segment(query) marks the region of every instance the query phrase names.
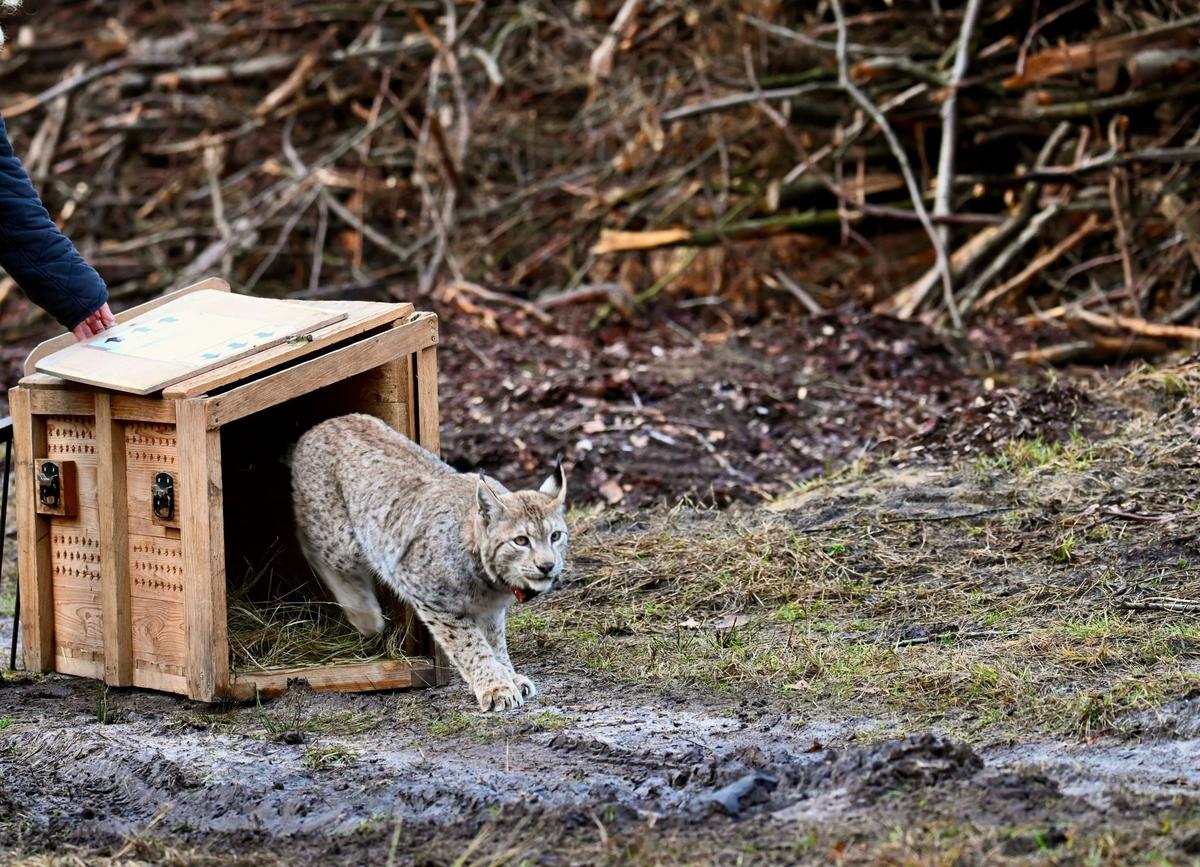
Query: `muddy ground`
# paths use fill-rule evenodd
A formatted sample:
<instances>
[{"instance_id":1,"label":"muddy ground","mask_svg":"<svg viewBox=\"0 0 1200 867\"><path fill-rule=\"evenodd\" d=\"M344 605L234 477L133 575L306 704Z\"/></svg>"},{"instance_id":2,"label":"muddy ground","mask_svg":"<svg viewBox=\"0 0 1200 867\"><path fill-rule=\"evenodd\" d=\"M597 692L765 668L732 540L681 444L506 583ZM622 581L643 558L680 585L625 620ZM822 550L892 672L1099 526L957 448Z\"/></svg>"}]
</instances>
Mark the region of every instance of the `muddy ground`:
<instances>
[{"instance_id":1,"label":"muddy ground","mask_svg":"<svg viewBox=\"0 0 1200 867\"><path fill-rule=\"evenodd\" d=\"M780 322L724 331L698 314L619 338L566 332L538 342L449 327L441 362L447 456L460 466L483 464L507 481L535 480L558 449L575 461L574 564L561 589L513 611L513 658L541 687L537 700L507 715L478 715L464 684L410 693L317 696L301 686L264 705L211 707L139 690L112 690L70 678L8 676L0 693L0 859L7 863L697 864L720 863L1190 863L1200 857L1200 584L1199 464L1192 453L1200 417L1200 370L1189 364L1108 374L1040 374L996 368L980 344L948 345L920 328L844 311L802 326Z\"/></svg>"}]
</instances>

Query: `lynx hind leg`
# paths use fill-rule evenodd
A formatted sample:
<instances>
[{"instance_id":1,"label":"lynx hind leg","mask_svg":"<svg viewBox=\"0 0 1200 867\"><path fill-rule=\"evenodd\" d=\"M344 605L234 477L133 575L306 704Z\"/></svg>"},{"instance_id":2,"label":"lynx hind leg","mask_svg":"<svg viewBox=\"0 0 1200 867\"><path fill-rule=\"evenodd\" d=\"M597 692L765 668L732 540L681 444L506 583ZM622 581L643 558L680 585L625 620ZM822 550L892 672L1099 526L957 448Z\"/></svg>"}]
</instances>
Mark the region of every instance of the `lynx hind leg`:
<instances>
[{"instance_id":1,"label":"lynx hind leg","mask_svg":"<svg viewBox=\"0 0 1200 867\"><path fill-rule=\"evenodd\" d=\"M375 592L373 575L357 558L355 541L348 532L339 533L327 525L308 526L304 520L300 520L298 530L303 552L309 564L342 608L347 619L361 633L369 635L381 632L386 624Z\"/></svg>"},{"instance_id":2,"label":"lynx hind leg","mask_svg":"<svg viewBox=\"0 0 1200 867\"><path fill-rule=\"evenodd\" d=\"M373 635L382 631L386 624L375 590L373 576L369 570L360 566L345 571L326 564L314 562L311 557L309 562L340 605L348 621L363 635Z\"/></svg>"},{"instance_id":3,"label":"lynx hind leg","mask_svg":"<svg viewBox=\"0 0 1200 867\"><path fill-rule=\"evenodd\" d=\"M350 623L361 633L369 635L381 632L386 624L375 592L373 574L360 560L358 545L350 530L350 520L333 479L327 469L329 456L324 453L320 440L309 441L303 437L293 457L293 490L297 532L303 552L309 564L340 605Z\"/></svg>"}]
</instances>

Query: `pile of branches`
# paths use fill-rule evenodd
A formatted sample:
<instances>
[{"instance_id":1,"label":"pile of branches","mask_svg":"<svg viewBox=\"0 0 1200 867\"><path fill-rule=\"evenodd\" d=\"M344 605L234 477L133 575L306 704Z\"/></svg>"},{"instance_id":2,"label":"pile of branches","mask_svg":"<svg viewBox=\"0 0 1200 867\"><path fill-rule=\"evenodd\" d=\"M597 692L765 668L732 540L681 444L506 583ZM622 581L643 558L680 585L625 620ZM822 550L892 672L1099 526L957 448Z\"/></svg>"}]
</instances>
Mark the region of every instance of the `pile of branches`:
<instances>
[{"instance_id":1,"label":"pile of branches","mask_svg":"<svg viewBox=\"0 0 1200 867\"><path fill-rule=\"evenodd\" d=\"M681 303L739 316L787 307L812 315L850 301L960 329L979 319L1031 323L1050 344L1026 356L1047 361L1157 351L1198 339L1200 230L1191 165L1200 158L1200 12L1182 0L962 0L731 4L714 0L504 0L458 4L450 0L215 0L206 4L29 0L24 17L8 21L9 45L0 61L0 112L54 215L109 281L118 303L220 273L245 292L294 297L433 297L500 329L556 328L569 306L630 320ZM46 327L6 281L0 284L0 338L8 342Z\"/></svg>"}]
</instances>

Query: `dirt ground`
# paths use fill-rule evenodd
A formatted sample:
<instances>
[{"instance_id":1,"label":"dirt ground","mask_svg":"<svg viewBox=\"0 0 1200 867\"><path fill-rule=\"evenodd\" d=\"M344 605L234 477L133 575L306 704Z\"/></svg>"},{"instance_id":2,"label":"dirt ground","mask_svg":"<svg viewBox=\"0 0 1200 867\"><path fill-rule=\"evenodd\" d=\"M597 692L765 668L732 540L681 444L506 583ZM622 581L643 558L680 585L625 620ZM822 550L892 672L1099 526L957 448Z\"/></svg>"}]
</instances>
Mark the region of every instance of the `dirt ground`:
<instances>
[{"instance_id":1,"label":"dirt ground","mask_svg":"<svg viewBox=\"0 0 1200 867\"><path fill-rule=\"evenodd\" d=\"M441 361L446 455L458 466L481 464L514 484L541 478L555 450L574 461L573 566L560 589L512 612L511 641L515 661L542 691L527 707L502 715L478 715L465 685L393 694L315 695L302 686L262 705L210 707L142 690L111 690L76 678L8 676L0 691L0 859L6 863L751 864L1187 863L1200 859L1200 610L1197 431L1200 420L1200 367L1187 363L1110 375L995 370L980 343L949 346L923 330L847 310L799 327L781 321L723 333L701 313L615 340L564 333L539 342L449 327Z\"/></svg>"}]
</instances>

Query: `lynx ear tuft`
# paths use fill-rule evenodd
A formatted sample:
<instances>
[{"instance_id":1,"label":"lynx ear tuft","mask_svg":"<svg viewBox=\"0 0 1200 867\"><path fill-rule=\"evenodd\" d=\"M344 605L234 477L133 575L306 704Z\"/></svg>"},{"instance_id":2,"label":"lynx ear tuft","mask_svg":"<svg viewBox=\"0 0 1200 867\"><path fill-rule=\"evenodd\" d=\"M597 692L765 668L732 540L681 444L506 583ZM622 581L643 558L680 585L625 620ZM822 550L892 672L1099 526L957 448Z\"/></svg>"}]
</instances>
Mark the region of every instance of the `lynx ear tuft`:
<instances>
[{"instance_id":1,"label":"lynx ear tuft","mask_svg":"<svg viewBox=\"0 0 1200 867\"><path fill-rule=\"evenodd\" d=\"M562 462L561 454L556 457L556 464L555 471L540 485L539 492L553 498L555 507L561 508L565 504L566 486L566 474Z\"/></svg>"},{"instance_id":2,"label":"lynx ear tuft","mask_svg":"<svg viewBox=\"0 0 1200 867\"><path fill-rule=\"evenodd\" d=\"M504 507L499 498L488 483L481 469L478 476L477 491L477 500L479 512L485 524L492 523L502 512Z\"/></svg>"}]
</instances>

